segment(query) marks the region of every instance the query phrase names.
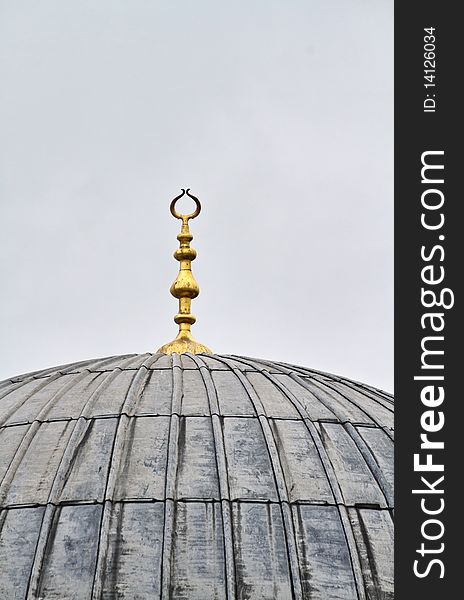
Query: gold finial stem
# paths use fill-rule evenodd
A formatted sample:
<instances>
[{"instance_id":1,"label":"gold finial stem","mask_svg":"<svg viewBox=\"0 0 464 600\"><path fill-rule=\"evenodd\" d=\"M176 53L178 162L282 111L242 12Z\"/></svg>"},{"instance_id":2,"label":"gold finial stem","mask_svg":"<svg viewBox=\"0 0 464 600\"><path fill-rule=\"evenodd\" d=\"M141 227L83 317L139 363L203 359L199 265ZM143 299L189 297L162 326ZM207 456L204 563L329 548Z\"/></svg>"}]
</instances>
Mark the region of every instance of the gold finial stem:
<instances>
[{"instance_id":1,"label":"gold finial stem","mask_svg":"<svg viewBox=\"0 0 464 600\"><path fill-rule=\"evenodd\" d=\"M188 352L195 354L211 352L207 347L194 341L190 330L196 319L191 312L191 300L199 295L200 290L191 270L191 263L196 257L196 251L189 246L193 236L189 229L189 220L198 216L201 210L201 205L199 199L189 193L189 189L182 189L182 193L172 200L170 207L171 214L182 221L181 231L177 236L179 247L174 253L174 258L180 262L179 272L176 279L170 289L171 294L179 300L179 309L174 318L175 323L179 325L179 331L175 340L161 347L158 352L166 354L176 353L180 354ZM175 208L177 201L186 194L195 201L196 208L193 213L185 215L179 214Z\"/></svg>"}]
</instances>

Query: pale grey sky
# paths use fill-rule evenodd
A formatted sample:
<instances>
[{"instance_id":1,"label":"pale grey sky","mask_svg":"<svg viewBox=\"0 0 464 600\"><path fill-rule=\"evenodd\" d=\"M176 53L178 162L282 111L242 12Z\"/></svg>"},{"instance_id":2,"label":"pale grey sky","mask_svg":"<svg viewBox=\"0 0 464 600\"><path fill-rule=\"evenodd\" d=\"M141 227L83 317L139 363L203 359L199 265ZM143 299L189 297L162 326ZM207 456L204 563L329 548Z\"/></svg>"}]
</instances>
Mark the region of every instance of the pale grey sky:
<instances>
[{"instance_id":1,"label":"pale grey sky","mask_svg":"<svg viewBox=\"0 0 464 600\"><path fill-rule=\"evenodd\" d=\"M218 353L237 354L289 362L344 375L392 391L393 379L393 9L391 0L170 1L126 0L0 0L0 171L1 219L0 378L68 362L117 354L152 351L175 336L176 301L168 292L179 265L172 257L179 225L169 214L169 201L185 186L202 199L203 213L191 224L198 258L192 265L202 293L192 306L198 320L193 329L195 337Z\"/></svg>"}]
</instances>

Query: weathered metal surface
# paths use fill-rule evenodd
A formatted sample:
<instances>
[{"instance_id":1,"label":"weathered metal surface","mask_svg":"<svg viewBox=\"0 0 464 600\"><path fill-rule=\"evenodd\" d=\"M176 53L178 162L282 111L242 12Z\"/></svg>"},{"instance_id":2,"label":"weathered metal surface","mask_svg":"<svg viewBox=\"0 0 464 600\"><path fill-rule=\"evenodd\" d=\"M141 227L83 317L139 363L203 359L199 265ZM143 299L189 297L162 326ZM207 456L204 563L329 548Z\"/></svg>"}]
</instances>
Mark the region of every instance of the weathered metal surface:
<instances>
[{"instance_id":1,"label":"weathered metal surface","mask_svg":"<svg viewBox=\"0 0 464 600\"><path fill-rule=\"evenodd\" d=\"M208 415L210 414L206 389L200 372L197 370L186 370L183 374L182 382L183 388L183 392L181 404L181 415Z\"/></svg>"},{"instance_id":2,"label":"weathered metal surface","mask_svg":"<svg viewBox=\"0 0 464 600\"><path fill-rule=\"evenodd\" d=\"M26 596L31 569L45 507L38 508L29 508L5 510L0 513L1 534L0 539L0 598L7 600L23 600Z\"/></svg>"},{"instance_id":3,"label":"weathered metal surface","mask_svg":"<svg viewBox=\"0 0 464 600\"><path fill-rule=\"evenodd\" d=\"M347 545L342 521L336 506L326 506L296 505L293 509L301 568L303 589L306 598L318 600L350 600L357 597L356 583L351 564L349 549Z\"/></svg>"},{"instance_id":4,"label":"weathered metal surface","mask_svg":"<svg viewBox=\"0 0 464 600\"><path fill-rule=\"evenodd\" d=\"M131 418L122 441L122 452L123 459L117 464L113 463L116 471L115 478L115 487L113 498L117 500L132 499L150 499L163 500L165 495L165 478L167 459L169 428L169 416L157 417L151 416L142 418Z\"/></svg>"},{"instance_id":5,"label":"weathered metal surface","mask_svg":"<svg viewBox=\"0 0 464 600\"><path fill-rule=\"evenodd\" d=\"M164 518L164 503L139 503L116 503L108 508L111 513L108 535L103 541L105 548L100 551L106 553L102 575L102 598L106 600L146 598L160 598L161 570L161 555L163 538Z\"/></svg>"},{"instance_id":6,"label":"weathered metal surface","mask_svg":"<svg viewBox=\"0 0 464 600\"><path fill-rule=\"evenodd\" d=\"M171 580L171 596L180 600L226 599L224 546L222 518L220 504L216 503L178 502L175 506L173 551L170 576Z\"/></svg>"},{"instance_id":7,"label":"weathered metal surface","mask_svg":"<svg viewBox=\"0 0 464 600\"><path fill-rule=\"evenodd\" d=\"M29 427L28 425L22 425L18 426L0 429L0 453L1 458L0 463L0 482L2 482L9 466L15 455Z\"/></svg>"},{"instance_id":8,"label":"weathered metal surface","mask_svg":"<svg viewBox=\"0 0 464 600\"><path fill-rule=\"evenodd\" d=\"M0 599L138 599L357 600L393 597L392 545L393 457L392 429L393 405L390 395L347 379L299 367L240 357L144 354L88 361L15 377L0 386Z\"/></svg>"},{"instance_id":9,"label":"weathered metal surface","mask_svg":"<svg viewBox=\"0 0 464 600\"><path fill-rule=\"evenodd\" d=\"M268 417L287 419L293 419L298 418L298 413L291 402L286 401L285 397L281 390L268 379L262 373L248 372L246 376L255 390L260 400L264 410L264 414Z\"/></svg>"},{"instance_id":10,"label":"weathered metal surface","mask_svg":"<svg viewBox=\"0 0 464 600\"><path fill-rule=\"evenodd\" d=\"M394 449L391 440L384 430L378 428L362 427L358 426L357 430L368 446L384 477L388 486L389 493L393 496L394 484Z\"/></svg>"},{"instance_id":11,"label":"weathered metal surface","mask_svg":"<svg viewBox=\"0 0 464 600\"><path fill-rule=\"evenodd\" d=\"M258 419L239 418L232 417L224 419L224 436L230 494L231 500L246 499L277 500L277 494L270 456L267 451L262 430Z\"/></svg>"},{"instance_id":12,"label":"weathered metal surface","mask_svg":"<svg viewBox=\"0 0 464 600\"><path fill-rule=\"evenodd\" d=\"M172 381L172 374L170 370L158 369L160 370L153 370L148 372L145 384L134 410L133 414L138 415L171 415Z\"/></svg>"},{"instance_id":13,"label":"weathered metal surface","mask_svg":"<svg viewBox=\"0 0 464 600\"><path fill-rule=\"evenodd\" d=\"M92 587L98 548L97 547L98 535L101 517L101 505L72 505L57 507L49 537L49 542L42 562L38 588L35 594L38 598L43 598L47 600L61 600L66 597L75 600L87 600L90 596Z\"/></svg>"},{"instance_id":14,"label":"weathered metal surface","mask_svg":"<svg viewBox=\"0 0 464 600\"><path fill-rule=\"evenodd\" d=\"M60 460L70 436L75 423L71 421L56 421L49 423L43 423L39 427L32 425L26 433L0 485L0 500L3 506L46 504L52 485L60 464Z\"/></svg>"},{"instance_id":15,"label":"weathered metal surface","mask_svg":"<svg viewBox=\"0 0 464 600\"><path fill-rule=\"evenodd\" d=\"M328 479L324 472L324 468L313 439L303 421L294 421L276 420L271 422L271 426L279 453L280 460L284 474L290 502L304 502L333 503L334 499Z\"/></svg>"},{"instance_id":16,"label":"weathered metal surface","mask_svg":"<svg viewBox=\"0 0 464 600\"><path fill-rule=\"evenodd\" d=\"M311 391L287 375L277 374L276 379L283 384L288 391L298 398L306 413L311 420L318 420L322 419L329 420L338 421L336 414L326 405L322 403L320 399Z\"/></svg>"},{"instance_id":17,"label":"weathered metal surface","mask_svg":"<svg viewBox=\"0 0 464 600\"><path fill-rule=\"evenodd\" d=\"M235 374L231 371L213 370L211 374L214 385L217 392L218 403L218 407L221 415L226 416L255 416L256 414L251 401L243 386ZM222 367L227 368L224 364L215 362Z\"/></svg>"},{"instance_id":18,"label":"weathered metal surface","mask_svg":"<svg viewBox=\"0 0 464 600\"><path fill-rule=\"evenodd\" d=\"M92 501L103 502L111 454L117 423L116 418L86 420L83 423L83 430L73 447L69 462L66 466L66 475L63 479L63 488L59 496L59 502Z\"/></svg>"},{"instance_id":19,"label":"weathered metal surface","mask_svg":"<svg viewBox=\"0 0 464 600\"><path fill-rule=\"evenodd\" d=\"M291 579L281 507L277 504L265 504L233 503L232 508L235 558L236 562L238 597L241 600L256 598L270 600L277 598L284 600L291 600L293 596Z\"/></svg>"},{"instance_id":20,"label":"weathered metal surface","mask_svg":"<svg viewBox=\"0 0 464 600\"><path fill-rule=\"evenodd\" d=\"M317 427L320 432L321 438L335 472L346 505L366 504L377 505L382 508L386 508L385 499L373 473L355 443L342 424L320 423Z\"/></svg>"},{"instance_id":21,"label":"weathered metal surface","mask_svg":"<svg viewBox=\"0 0 464 600\"><path fill-rule=\"evenodd\" d=\"M382 593L381 598L393 599L394 587L393 542L393 522L388 511L379 511L367 509L357 509L349 508L349 514L355 537L363 573L368 598L378 598L380 589Z\"/></svg>"}]
</instances>

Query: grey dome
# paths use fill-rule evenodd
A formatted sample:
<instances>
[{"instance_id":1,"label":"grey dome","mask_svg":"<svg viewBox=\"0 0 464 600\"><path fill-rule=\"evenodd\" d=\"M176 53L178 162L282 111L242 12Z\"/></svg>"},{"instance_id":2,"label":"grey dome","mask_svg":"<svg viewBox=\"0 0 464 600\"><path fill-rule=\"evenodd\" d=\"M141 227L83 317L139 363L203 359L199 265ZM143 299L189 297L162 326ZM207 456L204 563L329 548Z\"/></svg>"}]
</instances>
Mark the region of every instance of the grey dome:
<instances>
[{"instance_id":1,"label":"grey dome","mask_svg":"<svg viewBox=\"0 0 464 600\"><path fill-rule=\"evenodd\" d=\"M393 400L391 395L347 379L295 366L240 357L145 354L122 356L77 363L13 378L0 384L0 599L9 599L197 599L260 600L393 598L393 533L392 529L393 447Z\"/></svg>"}]
</instances>

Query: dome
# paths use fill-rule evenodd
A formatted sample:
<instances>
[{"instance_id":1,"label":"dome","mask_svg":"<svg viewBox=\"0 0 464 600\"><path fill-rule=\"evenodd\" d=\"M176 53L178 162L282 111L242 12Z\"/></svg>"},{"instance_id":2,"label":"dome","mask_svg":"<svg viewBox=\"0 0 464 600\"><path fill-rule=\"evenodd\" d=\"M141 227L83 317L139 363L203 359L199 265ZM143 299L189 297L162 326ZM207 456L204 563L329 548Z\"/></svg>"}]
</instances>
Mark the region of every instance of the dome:
<instances>
[{"instance_id":1,"label":"dome","mask_svg":"<svg viewBox=\"0 0 464 600\"><path fill-rule=\"evenodd\" d=\"M158 354L118 356L72 364L16 377L0 384L0 598L9 600L29 598L86 600L219 599L261 600L312 599L320 600L393 598L393 441L393 399L389 394L345 378L291 365L235 356Z\"/></svg>"}]
</instances>

